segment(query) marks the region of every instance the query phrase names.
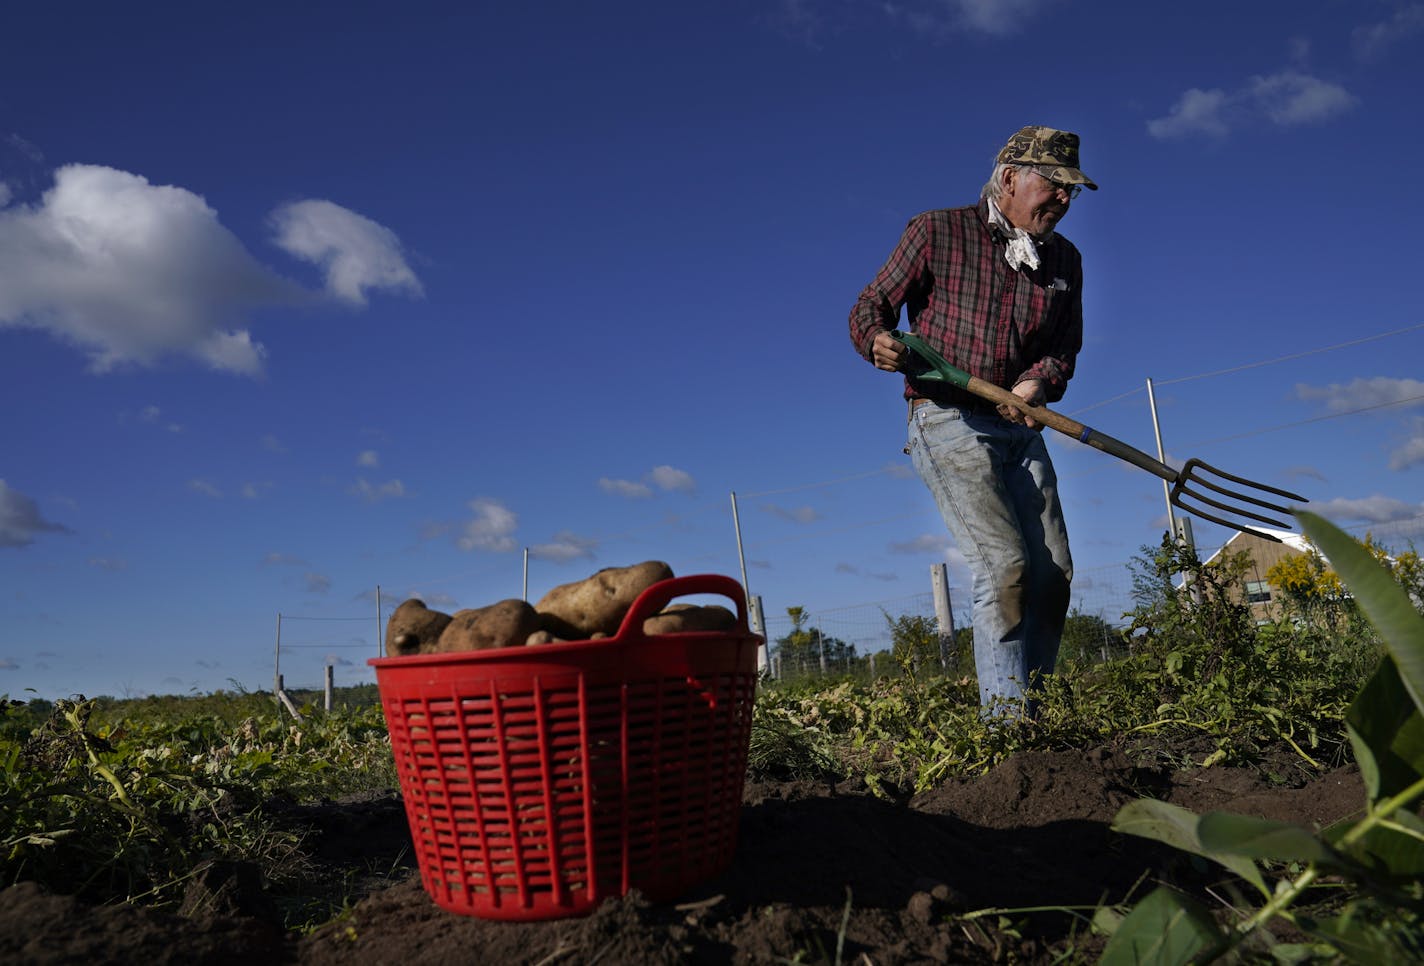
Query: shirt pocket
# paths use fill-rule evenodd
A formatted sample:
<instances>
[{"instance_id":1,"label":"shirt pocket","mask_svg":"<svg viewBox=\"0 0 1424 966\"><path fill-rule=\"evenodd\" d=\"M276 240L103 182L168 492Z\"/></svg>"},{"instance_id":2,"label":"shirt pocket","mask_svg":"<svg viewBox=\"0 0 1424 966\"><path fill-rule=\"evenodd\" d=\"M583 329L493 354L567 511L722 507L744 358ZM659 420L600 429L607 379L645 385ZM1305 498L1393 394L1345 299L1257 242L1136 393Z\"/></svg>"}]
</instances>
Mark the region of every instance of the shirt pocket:
<instances>
[{"instance_id":1,"label":"shirt pocket","mask_svg":"<svg viewBox=\"0 0 1424 966\"><path fill-rule=\"evenodd\" d=\"M1015 320L1020 338L1020 344L1025 352L1030 352L1042 331L1053 326L1072 296L1068 280L1045 272L1039 272L1021 280L1015 314Z\"/></svg>"}]
</instances>

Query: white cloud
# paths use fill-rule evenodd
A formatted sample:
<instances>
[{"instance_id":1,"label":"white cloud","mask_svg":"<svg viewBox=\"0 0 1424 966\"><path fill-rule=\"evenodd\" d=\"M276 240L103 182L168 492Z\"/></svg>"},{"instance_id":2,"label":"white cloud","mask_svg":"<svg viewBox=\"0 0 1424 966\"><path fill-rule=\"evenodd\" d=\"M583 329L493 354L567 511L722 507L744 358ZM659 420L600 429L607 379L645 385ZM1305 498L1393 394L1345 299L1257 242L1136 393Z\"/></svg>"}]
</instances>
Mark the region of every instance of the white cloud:
<instances>
[{"instance_id":1,"label":"white cloud","mask_svg":"<svg viewBox=\"0 0 1424 966\"><path fill-rule=\"evenodd\" d=\"M0 208L7 206L13 197L13 191L9 184L4 181L0 181Z\"/></svg>"},{"instance_id":2,"label":"white cloud","mask_svg":"<svg viewBox=\"0 0 1424 966\"><path fill-rule=\"evenodd\" d=\"M1378 376L1370 378L1358 378L1347 384L1334 383L1320 387L1297 383L1295 390L1298 398L1307 401L1323 401L1330 412L1339 413L1406 402L1424 403L1424 382L1413 379Z\"/></svg>"},{"instance_id":3,"label":"white cloud","mask_svg":"<svg viewBox=\"0 0 1424 966\"><path fill-rule=\"evenodd\" d=\"M1283 127L1320 122L1348 110L1358 101L1342 87L1294 70L1286 70L1272 75L1252 77L1248 84L1249 96L1255 107L1272 122Z\"/></svg>"},{"instance_id":4,"label":"white cloud","mask_svg":"<svg viewBox=\"0 0 1424 966\"><path fill-rule=\"evenodd\" d=\"M36 205L24 205L0 211L0 325L39 328L87 353L92 371L106 371L123 364L150 364L172 353L196 358L216 369L246 374L259 373L265 351L240 324L244 314L258 305L296 300L300 291L256 262L198 195L179 187L153 185L140 176L102 166L68 165L55 172L55 184Z\"/></svg>"},{"instance_id":5,"label":"white cloud","mask_svg":"<svg viewBox=\"0 0 1424 966\"><path fill-rule=\"evenodd\" d=\"M309 572L304 575L303 580L304 588L307 593L316 594L324 594L330 591L332 581L328 576L312 572Z\"/></svg>"},{"instance_id":6,"label":"white cloud","mask_svg":"<svg viewBox=\"0 0 1424 966\"><path fill-rule=\"evenodd\" d=\"M293 555L277 552L270 552L263 557L262 566L274 566L279 565L302 566L306 566L306 561L299 557Z\"/></svg>"},{"instance_id":7,"label":"white cloud","mask_svg":"<svg viewBox=\"0 0 1424 966\"><path fill-rule=\"evenodd\" d=\"M650 472L649 477L652 483L661 489L667 491L695 492L696 486L694 478L687 472L668 465L661 465L656 467Z\"/></svg>"},{"instance_id":8,"label":"white cloud","mask_svg":"<svg viewBox=\"0 0 1424 966\"><path fill-rule=\"evenodd\" d=\"M894 573L863 571L858 567L847 562L839 562L834 569L835 573L867 578L883 582L893 582L899 580L899 575Z\"/></svg>"},{"instance_id":9,"label":"white cloud","mask_svg":"<svg viewBox=\"0 0 1424 966\"><path fill-rule=\"evenodd\" d=\"M5 480L0 479L0 548L29 546L37 534L46 532L71 533L68 527L44 519L35 501L24 494L8 486Z\"/></svg>"},{"instance_id":10,"label":"white cloud","mask_svg":"<svg viewBox=\"0 0 1424 966\"><path fill-rule=\"evenodd\" d=\"M580 537L568 531L561 531L555 535L552 541L530 547L530 558L562 562L583 558L593 558L598 545L597 539Z\"/></svg>"},{"instance_id":11,"label":"white cloud","mask_svg":"<svg viewBox=\"0 0 1424 966\"><path fill-rule=\"evenodd\" d=\"M820 519L820 514L813 508L809 506L793 507L783 507L772 504L762 505L762 510L782 519L798 523L811 523Z\"/></svg>"},{"instance_id":12,"label":"white cloud","mask_svg":"<svg viewBox=\"0 0 1424 966\"><path fill-rule=\"evenodd\" d=\"M1356 57L1363 61L1373 61L1381 57L1388 48L1424 30L1424 4L1412 3L1398 8L1389 20L1360 26L1352 32L1352 48Z\"/></svg>"},{"instance_id":13,"label":"white cloud","mask_svg":"<svg viewBox=\"0 0 1424 966\"><path fill-rule=\"evenodd\" d=\"M198 194L174 185L155 185L139 175L104 166L76 164L56 169L53 186L35 204L0 205L0 327L36 327L86 353L91 371L103 372L125 365L147 366L169 356L187 356L220 371L257 376L262 370L267 351L245 326L249 314L260 307L307 302L314 296L257 261ZM298 201L281 207L271 216L279 245L293 255L324 267L328 293L350 304L364 304L367 290L386 289L421 295L421 285L402 257L396 235L374 221L327 201Z\"/></svg>"},{"instance_id":14,"label":"white cloud","mask_svg":"<svg viewBox=\"0 0 1424 966\"><path fill-rule=\"evenodd\" d=\"M815 38L824 25L820 15L811 9L813 3L809 0L774 0L763 20L774 29L788 38L815 47Z\"/></svg>"},{"instance_id":15,"label":"white cloud","mask_svg":"<svg viewBox=\"0 0 1424 966\"><path fill-rule=\"evenodd\" d=\"M643 499L650 498L653 494L651 487L646 484L628 480L604 477L599 480L599 486L604 492L633 499Z\"/></svg>"},{"instance_id":16,"label":"white cloud","mask_svg":"<svg viewBox=\"0 0 1424 966\"><path fill-rule=\"evenodd\" d=\"M960 32L975 32L998 36L1007 35L1033 22L1032 14L1048 5L1046 0L933 0L927 3L922 0L891 0L881 4L881 8L891 19L905 23L915 33L939 38Z\"/></svg>"},{"instance_id":17,"label":"white cloud","mask_svg":"<svg viewBox=\"0 0 1424 966\"><path fill-rule=\"evenodd\" d=\"M402 481L398 479L393 479L384 483L374 485L363 478L359 478L347 491L369 502L373 503L390 498L400 498L405 496L406 492Z\"/></svg>"},{"instance_id":18,"label":"white cloud","mask_svg":"<svg viewBox=\"0 0 1424 966\"><path fill-rule=\"evenodd\" d=\"M91 557L88 561L89 565L98 569L113 572L120 572L126 570L128 566L127 561L116 558L103 558Z\"/></svg>"},{"instance_id":19,"label":"white cloud","mask_svg":"<svg viewBox=\"0 0 1424 966\"><path fill-rule=\"evenodd\" d=\"M889 547L890 552L898 554L947 553L953 548L953 542L948 535L940 534L924 534L909 541L901 542L892 542Z\"/></svg>"},{"instance_id":20,"label":"white cloud","mask_svg":"<svg viewBox=\"0 0 1424 966\"><path fill-rule=\"evenodd\" d=\"M304 200L280 206L271 216L277 245L295 257L315 264L323 269L328 293L351 304L365 305L367 290L387 290L420 296L423 292L421 284L404 259L399 238L387 228L357 213L326 200Z\"/></svg>"},{"instance_id":21,"label":"white cloud","mask_svg":"<svg viewBox=\"0 0 1424 966\"><path fill-rule=\"evenodd\" d=\"M1147 125L1148 133L1155 138L1168 139L1204 134L1216 137L1226 136L1230 129L1223 116L1228 100L1227 94L1219 89L1206 90L1191 88L1184 92L1170 110L1166 117L1150 120Z\"/></svg>"},{"instance_id":22,"label":"white cloud","mask_svg":"<svg viewBox=\"0 0 1424 966\"><path fill-rule=\"evenodd\" d=\"M1389 465L1390 470L1402 470L1424 462L1424 434L1413 438L1391 453Z\"/></svg>"},{"instance_id":23,"label":"white cloud","mask_svg":"<svg viewBox=\"0 0 1424 966\"><path fill-rule=\"evenodd\" d=\"M187 483L188 488L193 491L209 497L218 499L222 498L222 492L215 484L210 481L202 479L192 479Z\"/></svg>"},{"instance_id":24,"label":"white cloud","mask_svg":"<svg viewBox=\"0 0 1424 966\"><path fill-rule=\"evenodd\" d=\"M153 424L163 423L163 428L172 433L182 433L184 428L181 424L171 420L164 422L161 409L155 405L149 405L142 410L139 417L142 422Z\"/></svg>"},{"instance_id":25,"label":"white cloud","mask_svg":"<svg viewBox=\"0 0 1424 966\"><path fill-rule=\"evenodd\" d=\"M379 455L375 450L365 450L358 454L356 462L358 466L373 468L378 468L380 464Z\"/></svg>"},{"instance_id":26,"label":"white cloud","mask_svg":"<svg viewBox=\"0 0 1424 966\"><path fill-rule=\"evenodd\" d=\"M179 423L169 420L165 421L160 407L150 404L140 411L138 418L143 423L155 425L162 425L168 432L177 434L183 432L184 427ZM132 417L126 412L120 414L120 422L126 422Z\"/></svg>"},{"instance_id":27,"label":"white cloud","mask_svg":"<svg viewBox=\"0 0 1424 966\"><path fill-rule=\"evenodd\" d=\"M1238 90L1190 88L1182 94L1166 116L1147 121L1148 133L1155 138L1166 140L1202 135L1223 138L1237 127L1256 126L1266 122L1281 127L1318 123L1349 110L1358 100L1342 87L1296 70L1287 69L1274 74L1253 76Z\"/></svg>"},{"instance_id":28,"label":"white cloud","mask_svg":"<svg viewBox=\"0 0 1424 966\"><path fill-rule=\"evenodd\" d=\"M1361 521L1371 523L1383 523L1415 518L1424 512L1424 505L1412 503L1380 495L1357 499L1338 498L1318 504L1311 504L1310 509L1322 516L1338 522Z\"/></svg>"},{"instance_id":29,"label":"white cloud","mask_svg":"<svg viewBox=\"0 0 1424 966\"><path fill-rule=\"evenodd\" d=\"M1006 34L1031 21L1030 14L1045 6L1044 0L951 0L950 6L957 9L960 21L971 29L994 35Z\"/></svg>"},{"instance_id":30,"label":"white cloud","mask_svg":"<svg viewBox=\"0 0 1424 966\"><path fill-rule=\"evenodd\" d=\"M44 162L44 154L37 145L18 134L8 134L3 141L22 155L31 162L38 164Z\"/></svg>"},{"instance_id":31,"label":"white cloud","mask_svg":"<svg viewBox=\"0 0 1424 966\"><path fill-rule=\"evenodd\" d=\"M260 444L265 451L279 454L287 452L287 448L273 434L266 434L260 438Z\"/></svg>"},{"instance_id":32,"label":"white cloud","mask_svg":"<svg viewBox=\"0 0 1424 966\"><path fill-rule=\"evenodd\" d=\"M1412 437L1392 452L1390 457L1389 468L1393 470L1402 470L1424 462L1424 420L1415 420Z\"/></svg>"},{"instance_id":33,"label":"white cloud","mask_svg":"<svg viewBox=\"0 0 1424 966\"><path fill-rule=\"evenodd\" d=\"M518 516L497 500L486 498L477 498L468 503L474 517L465 522L456 541L458 547L463 550L484 550L498 552L507 552L516 549L517 543L512 537L517 528Z\"/></svg>"},{"instance_id":34,"label":"white cloud","mask_svg":"<svg viewBox=\"0 0 1424 966\"><path fill-rule=\"evenodd\" d=\"M696 483L691 474L669 465L659 465L650 470L640 481L606 477L600 478L598 485L604 492L632 499L646 499L653 496L655 488L665 491L676 491L690 493L696 492Z\"/></svg>"}]
</instances>

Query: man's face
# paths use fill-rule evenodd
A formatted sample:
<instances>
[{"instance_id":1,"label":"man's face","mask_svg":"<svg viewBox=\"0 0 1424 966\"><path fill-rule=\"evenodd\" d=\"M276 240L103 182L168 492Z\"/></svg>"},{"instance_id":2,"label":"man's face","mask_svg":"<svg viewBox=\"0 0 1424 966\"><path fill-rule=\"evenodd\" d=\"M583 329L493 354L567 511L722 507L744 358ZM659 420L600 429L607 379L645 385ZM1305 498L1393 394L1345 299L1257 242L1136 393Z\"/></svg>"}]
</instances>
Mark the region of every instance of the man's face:
<instances>
[{"instance_id":1,"label":"man's face","mask_svg":"<svg viewBox=\"0 0 1424 966\"><path fill-rule=\"evenodd\" d=\"M1071 202L1066 193L1056 188L1047 180L1028 168L1011 168L1006 172L1003 190L996 203L1010 223L1037 238L1046 238L1066 213Z\"/></svg>"}]
</instances>

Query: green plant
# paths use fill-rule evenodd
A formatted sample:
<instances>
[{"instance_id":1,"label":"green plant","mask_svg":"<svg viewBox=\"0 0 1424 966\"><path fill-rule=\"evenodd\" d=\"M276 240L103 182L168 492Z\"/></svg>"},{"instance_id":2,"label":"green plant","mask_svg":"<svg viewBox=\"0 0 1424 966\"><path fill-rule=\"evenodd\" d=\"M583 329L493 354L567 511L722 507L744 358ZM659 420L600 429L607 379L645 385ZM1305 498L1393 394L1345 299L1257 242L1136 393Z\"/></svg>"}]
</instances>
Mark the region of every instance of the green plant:
<instances>
[{"instance_id":1,"label":"green plant","mask_svg":"<svg viewBox=\"0 0 1424 966\"><path fill-rule=\"evenodd\" d=\"M1382 637L1387 653L1345 714L1349 737L1364 779L1366 796L1363 818L1334 825L1319 835L1295 825L1218 812L1201 816L1165 803L1143 800L1124 806L1113 824L1118 830L1151 838L1219 863L1260 894L1260 904L1235 913L1235 921L1222 926L1203 903L1163 886L1151 893L1114 927L1102 963L1202 963L1217 960L1252 942L1271 941L1269 926L1279 916L1316 941L1276 949L1277 959L1301 959L1323 951L1360 963L1418 961L1424 954L1424 824L1414 810L1424 793L1424 623L1407 593L1365 548L1316 515L1298 513L1303 528L1333 564L1360 607ZM1318 889L1327 878L1334 883L1327 894ZM1268 875L1281 874L1273 885Z\"/></svg>"},{"instance_id":2,"label":"green plant","mask_svg":"<svg viewBox=\"0 0 1424 966\"><path fill-rule=\"evenodd\" d=\"M268 696L220 694L195 698L144 699L132 702L81 698L53 702L44 716L36 703L7 703L0 732L0 886L31 879L56 892L77 894L94 901L130 899L159 904L177 901L194 870L211 859L255 864L269 883L300 890L306 870L301 858L300 833L283 826L269 805L392 788L396 783L388 739L379 707L365 706L309 716L299 725L282 718Z\"/></svg>"}]
</instances>

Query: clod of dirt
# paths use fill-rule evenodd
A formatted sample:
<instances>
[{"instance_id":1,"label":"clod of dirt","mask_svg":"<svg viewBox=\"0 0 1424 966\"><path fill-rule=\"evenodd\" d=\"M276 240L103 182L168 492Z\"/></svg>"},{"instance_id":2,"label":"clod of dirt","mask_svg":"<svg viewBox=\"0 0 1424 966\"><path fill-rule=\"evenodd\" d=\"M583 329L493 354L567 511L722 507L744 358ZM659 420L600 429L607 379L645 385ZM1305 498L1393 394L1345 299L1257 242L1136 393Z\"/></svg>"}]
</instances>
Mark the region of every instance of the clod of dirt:
<instances>
[{"instance_id":1,"label":"clod of dirt","mask_svg":"<svg viewBox=\"0 0 1424 966\"><path fill-rule=\"evenodd\" d=\"M208 860L197 867L190 876L178 913L187 918L198 918L204 916L248 917L274 922L280 916L275 905L263 891L261 873L258 867L251 863L226 860Z\"/></svg>"}]
</instances>

